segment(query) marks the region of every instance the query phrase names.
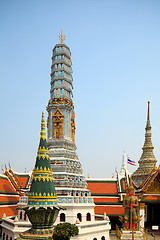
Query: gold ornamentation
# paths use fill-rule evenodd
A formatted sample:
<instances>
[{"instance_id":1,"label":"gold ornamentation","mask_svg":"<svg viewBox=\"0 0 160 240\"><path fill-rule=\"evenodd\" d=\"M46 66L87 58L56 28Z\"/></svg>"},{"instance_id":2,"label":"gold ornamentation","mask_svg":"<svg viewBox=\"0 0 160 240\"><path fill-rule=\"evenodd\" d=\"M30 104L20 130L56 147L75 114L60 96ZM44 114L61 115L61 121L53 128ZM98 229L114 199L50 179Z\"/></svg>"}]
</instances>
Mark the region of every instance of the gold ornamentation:
<instances>
[{"instance_id":1,"label":"gold ornamentation","mask_svg":"<svg viewBox=\"0 0 160 240\"><path fill-rule=\"evenodd\" d=\"M115 171L117 175L117 180L118 178L118 173L117 168L116 166Z\"/></svg>"},{"instance_id":2,"label":"gold ornamentation","mask_svg":"<svg viewBox=\"0 0 160 240\"><path fill-rule=\"evenodd\" d=\"M49 136L49 116L47 119L47 139Z\"/></svg>"},{"instance_id":3,"label":"gold ornamentation","mask_svg":"<svg viewBox=\"0 0 160 240\"><path fill-rule=\"evenodd\" d=\"M157 176L154 180L149 186L147 190L147 193L160 193L160 175L157 175Z\"/></svg>"},{"instance_id":4,"label":"gold ornamentation","mask_svg":"<svg viewBox=\"0 0 160 240\"><path fill-rule=\"evenodd\" d=\"M46 139L45 125L44 112L42 112L42 116L41 125L41 133L40 131L41 138Z\"/></svg>"},{"instance_id":5,"label":"gold ornamentation","mask_svg":"<svg viewBox=\"0 0 160 240\"><path fill-rule=\"evenodd\" d=\"M53 138L56 139L63 138L63 124L64 116L63 114L58 107L57 107L56 111L52 114L53 120Z\"/></svg>"},{"instance_id":6,"label":"gold ornamentation","mask_svg":"<svg viewBox=\"0 0 160 240\"><path fill-rule=\"evenodd\" d=\"M11 170L10 160L8 164L9 166L9 170Z\"/></svg>"},{"instance_id":7,"label":"gold ornamentation","mask_svg":"<svg viewBox=\"0 0 160 240\"><path fill-rule=\"evenodd\" d=\"M71 138L74 142L75 140L75 115L74 113L71 117Z\"/></svg>"},{"instance_id":8,"label":"gold ornamentation","mask_svg":"<svg viewBox=\"0 0 160 240\"><path fill-rule=\"evenodd\" d=\"M37 191L35 194L33 191L32 195L29 195L28 198L31 199L37 199L37 197L42 199L47 198L49 199L50 198L56 199L58 197L55 195L51 194L47 193L49 194L43 193L45 194L39 193L38 195Z\"/></svg>"},{"instance_id":9,"label":"gold ornamentation","mask_svg":"<svg viewBox=\"0 0 160 240\"><path fill-rule=\"evenodd\" d=\"M48 149L43 149L39 148L37 153L40 154L38 153L42 154L48 154ZM46 155L46 156L47 156L48 155Z\"/></svg>"},{"instance_id":10,"label":"gold ornamentation","mask_svg":"<svg viewBox=\"0 0 160 240\"><path fill-rule=\"evenodd\" d=\"M48 161L49 159L49 155L48 154L44 156L43 154L44 152L40 154L37 154L37 159L40 160L38 159L43 158L44 161L45 157Z\"/></svg>"},{"instance_id":11,"label":"gold ornamentation","mask_svg":"<svg viewBox=\"0 0 160 240\"><path fill-rule=\"evenodd\" d=\"M5 163L5 171L7 171L6 162Z\"/></svg>"},{"instance_id":12,"label":"gold ornamentation","mask_svg":"<svg viewBox=\"0 0 160 240\"><path fill-rule=\"evenodd\" d=\"M1 168L3 172L5 172L3 168L3 164L1 167Z\"/></svg>"},{"instance_id":13,"label":"gold ornamentation","mask_svg":"<svg viewBox=\"0 0 160 240\"><path fill-rule=\"evenodd\" d=\"M63 34L63 30L61 30L61 33L59 37L57 38L59 39L62 44L66 38L67 37Z\"/></svg>"},{"instance_id":14,"label":"gold ornamentation","mask_svg":"<svg viewBox=\"0 0 160 240\"><path fill-rule=\"evenodd\" d=\"M33 178L36 182L38 180L39 181L43 180L43 182L51 180L49 181L53 182L54 181L52 176L51 177L47 176L48 177L42 176L34 176ZM49 174L51 175L53 174Z\"/></svg>"}]
</instances>

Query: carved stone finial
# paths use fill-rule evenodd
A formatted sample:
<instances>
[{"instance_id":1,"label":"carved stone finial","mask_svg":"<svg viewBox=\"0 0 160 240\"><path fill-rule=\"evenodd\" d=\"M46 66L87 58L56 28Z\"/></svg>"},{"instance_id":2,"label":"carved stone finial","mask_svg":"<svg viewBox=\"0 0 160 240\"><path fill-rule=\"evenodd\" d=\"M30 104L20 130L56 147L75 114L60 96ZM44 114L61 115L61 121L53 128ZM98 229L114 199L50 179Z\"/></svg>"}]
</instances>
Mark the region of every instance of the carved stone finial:
<instances>
[{"instance_id":1,"label":"carved stone finial","mask_svg":"<svg viewBox=\"0 0 160 240\"><path fill-rule=\"evenodd\" d=\"M109 221L109 218L107 214L105 213L107 212L104 212L103 219Z\"/></svg>"},{"instance_id":2,"label":"carved stone finial","mask_svg":"<svg viewBox=\"0 0 160 240\"><path fill-rule=\"evenodd\" d=\"M18 217L16 216L14 220L14 222L18 222Z\"/></svg>"},{"instance_id":3,"label":"carved stone finial","mask_svg":"<svg viewBox=\"0 0 160 240\"><path fill-rule=\"evenodd\" d=\"M59 37L58 37L61 43L63 43L66 38L67 37L63 34L63 30L61 30L61 33Z\"/></svg>"},{"instance_id":4,"label":"carved stone finial","mask_svg":"<svg viewBox=\"0 0 160 240\"><path fill-rule=\"evenodd\" d=\"M78 217L76 220L76 224L80 224L80 221Z\"/></svg>"}]
</instances>

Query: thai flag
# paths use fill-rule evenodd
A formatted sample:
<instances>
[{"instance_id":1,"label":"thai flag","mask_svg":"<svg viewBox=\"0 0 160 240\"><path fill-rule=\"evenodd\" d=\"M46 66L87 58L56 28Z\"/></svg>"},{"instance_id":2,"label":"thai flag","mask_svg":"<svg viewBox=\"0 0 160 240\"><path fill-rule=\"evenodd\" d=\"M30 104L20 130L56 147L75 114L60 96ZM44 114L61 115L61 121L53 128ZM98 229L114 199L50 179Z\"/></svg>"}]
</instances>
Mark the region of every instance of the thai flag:
<instances>
[{"instance_id":1,"label":"thai flag","mask_svg":"<svg viewBox=\"0 0 160 240\"><path fill-rule=\"evenodd\" d=\"M128 164L135 166L136 166L136 165L135 161L131 160L128 156L127 160Z\"/></svg>"}]
</instances>

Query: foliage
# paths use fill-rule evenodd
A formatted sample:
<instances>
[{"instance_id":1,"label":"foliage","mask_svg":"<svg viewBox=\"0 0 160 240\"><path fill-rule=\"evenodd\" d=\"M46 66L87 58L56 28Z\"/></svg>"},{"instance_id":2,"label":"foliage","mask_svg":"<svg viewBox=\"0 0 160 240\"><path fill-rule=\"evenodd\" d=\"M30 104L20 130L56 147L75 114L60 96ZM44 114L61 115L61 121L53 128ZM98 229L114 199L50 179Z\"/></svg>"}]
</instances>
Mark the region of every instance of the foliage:
<instances>
[{"instance_id":1,"label":"foliage","mask_svg":"<svg viewBox=\"0 0 160 240\"><path fill-rule=\"evenodd\" d=\"M65 222L67 223L61 223L56 225L54 229L53 236L53 240L70 240L70 238L75 236L78 235L79 229L78 231L78 227L74 224L72 224Z\"/></svg>"}]
</instances>

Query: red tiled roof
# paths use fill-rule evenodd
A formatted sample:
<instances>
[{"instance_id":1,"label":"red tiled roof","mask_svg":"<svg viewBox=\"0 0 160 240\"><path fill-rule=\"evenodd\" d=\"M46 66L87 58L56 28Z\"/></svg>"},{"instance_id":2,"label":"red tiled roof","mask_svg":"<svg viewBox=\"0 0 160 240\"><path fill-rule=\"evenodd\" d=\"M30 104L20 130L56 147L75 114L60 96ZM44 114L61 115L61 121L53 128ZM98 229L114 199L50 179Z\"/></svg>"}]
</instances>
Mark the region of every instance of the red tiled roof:
<instances>
[{"instance_id":1,"label":"red tiled roof","mask_svg":"<svg viewBox=\"0 0 160 240\"><path fill-rule=\"evenodd\" d=\"M2 218L4 213L7 215L5 216L10 216L17 215L18 214L18 210L17 209L16 210L17 206L5 206L7 207L4 206L2 207L0 207L0 218Z\"/></svg>"},{"instance_id":2,"label":"red tiled roof","mask_svg":"<svg viewBox=\"0 0 160 240\"><path fill-rule=\"evenodd\" d=\"M97 197L99 198L94 198L94 202L110 202L116 203L120 201L119 200L118 198L109 198L105 197L107 198L103 198ZM97 203L97 204L98 204L99 203Z\"/></svg>"},{"instance_id":3,"label":"red tiled roof","mask_svg":"<svg viewBox=\"0 0 160 240\"><path fill-rule=\"evenodd\" d=\"M126 190L126 185L124 179L123 182L123 190Z\"/></svg>"},{"instance_id":4,"label":"red tiled roof","mask_svg":"<svg viewBox=\"0 0 160 240\"><path fill-rule=\"evenodd\" d=\"M29 175L22 175L22 176L15 174L15 175L21 186L23 188L27 187L28 182L30 177Z\"/></svg>"},{"instance_id":5,"label":"red tiled roof","mask_svg":"<svg viewBox=\"0 0 160 240\"><path fill-rule=\"evenodd\" d=\"M17 194L16 190L13 188L7 177L0 176L0 193L8 193L15 194L16 193Z\"/></svg>"},{"instance_id":6,"label":"red tiled roof","mask_svg":"<svg viewBox=\"0 0 160 240\"><path fill-rule=\"evenodd\" d=\"M119 207L113 206L95 206L95 214L104 214L105 211L107 215L123 215L124 213L124 209L125 211L124 207L121 207L117 206Z\"/></svg>"},{"instance_id":7,"label":"red tiled roof","mask_svg":"<svg viewBox=\"0 0 160 240\"><path fill-rule=\"evenodd\" d=\"M149 195L145 197L144 195L144 200L151 200L156 201L156 200L160 201L160 194L159 196L157 195L158 196L154 195Z\"/></svg>"},{"instance_id":8,"label":"red tiled roof","mask_svg":"<svg viewBox=\"0 0 160 240\"><path fill-rule=\"evenodd\" d=\"M104 182L98 181L100 182L96 181L98 182L91 181L88 181L87 184L88 184L88 188L94 196L94 193L99 194L97 193L102 194L116 194L114 195L118 194L117 187L117 186L116 182Z\"/></svg>"},{"instance_id":9,"label":"red tiled roof","mask_svg":"<svg viewBox=\"0 0 160 240\"><path fill-rule=\"evenodd\" d=\"M11 195L8 196L7 194L3 196L0 195L0 205L1 205L5 202L18 202L19 200L19 196L9 196Z\"/></svg>"}]
</instances>

